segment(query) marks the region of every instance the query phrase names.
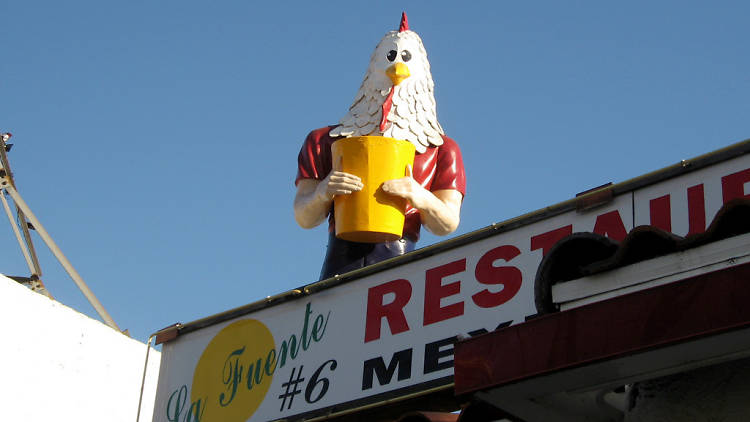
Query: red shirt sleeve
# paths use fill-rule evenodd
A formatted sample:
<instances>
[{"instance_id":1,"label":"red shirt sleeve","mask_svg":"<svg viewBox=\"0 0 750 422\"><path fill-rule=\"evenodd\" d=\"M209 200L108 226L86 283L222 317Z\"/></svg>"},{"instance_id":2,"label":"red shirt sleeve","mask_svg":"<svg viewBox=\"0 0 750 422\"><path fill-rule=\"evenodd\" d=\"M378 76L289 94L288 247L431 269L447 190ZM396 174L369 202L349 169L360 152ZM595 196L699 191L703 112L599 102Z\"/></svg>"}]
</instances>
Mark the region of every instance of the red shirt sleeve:
<instances>
[{"instance_id":1,"label":"red shirt sleeve","mask_svg":"<svg viewBox=\"0 0 750 422\"><path fill-rule=\"evenodd\" d=\"M415 157L414 175L417 181L431 191L448 189L459 191L464 197L466 192L466 179L463 161L460 150L456 142L443 134L444 143L439 147L428 149L428 151ZM417 210L407 205L405 224L403 234L407 238L418 241L421 225L421 218ZM432 151L437 148L437 157L433 158ZM428 163L435 163L433 167Z\"/></svg>"},{"instance_id":2,"label":"red shirt sleeve","mask_svg":"<svg viewBox=\"0 0 750 422\"><path fill-rule=\"evenodd\" d=\"M444 144L439 147L436 168L435 178L430 186L430 190L433 191L446 189L457 190L465 197L466 191L466 178L462 156L459 148L456 142L447 136L443 136L444 140Z\"/></svg>"},{"instance_id":3,"label":"red shirt sleeve","mask_svg":"<svg viewBox=\"0 0 750 422\"><path fill-rule=\"evenodd\" d=\"M307 136L302 146L298 155L298 170L294 185L297 185L301 179L312 179L321 180L325 178L331 170L331 152L330 148L333 141L328 133L335 126L329 126L311 131Z\"/></svg>"}]
</instances>

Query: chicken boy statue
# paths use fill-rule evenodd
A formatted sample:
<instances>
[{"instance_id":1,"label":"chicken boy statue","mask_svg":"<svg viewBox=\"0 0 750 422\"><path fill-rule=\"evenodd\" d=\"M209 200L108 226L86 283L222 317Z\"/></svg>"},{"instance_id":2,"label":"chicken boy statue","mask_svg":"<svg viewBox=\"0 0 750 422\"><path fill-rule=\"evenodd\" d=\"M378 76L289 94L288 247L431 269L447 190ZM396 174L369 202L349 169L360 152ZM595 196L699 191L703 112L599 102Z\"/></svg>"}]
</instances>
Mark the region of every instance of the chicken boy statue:
<instances>
[{"instance_id":1,"label":"chicken boy statue","mask_svg":"<svg viewBox=\"0 0 750 422\"><path fill-rule=\"evenodd\" d=\"M366 266L413 250L423 224L433 234L446 235L455 231L459 223L460 211L466 185L463 163L459 148L455 141L445 135L436 117L436 106L433 91L434 86L425 49L419 36L408 28L408 22L404 12L399 30L387 33L376 46L363 82L348 112L338 124L317 129L309 133L299 153L294 208L296 221L302 228L312 228L322 223L328 217L330 235L325 259L320 276L321 280ZM400 239L375 243L354 242L335 237L334 197L352 194L361 190L367 182L358 175L342 172L332 160L331 145L338 140L361 136L379 136L407 141L414 145L416 152L413 165L406 168L403 177L385 181L380 188L386 194L406 199L406 205L403 232Z\"/></svg>"}]
</instances>

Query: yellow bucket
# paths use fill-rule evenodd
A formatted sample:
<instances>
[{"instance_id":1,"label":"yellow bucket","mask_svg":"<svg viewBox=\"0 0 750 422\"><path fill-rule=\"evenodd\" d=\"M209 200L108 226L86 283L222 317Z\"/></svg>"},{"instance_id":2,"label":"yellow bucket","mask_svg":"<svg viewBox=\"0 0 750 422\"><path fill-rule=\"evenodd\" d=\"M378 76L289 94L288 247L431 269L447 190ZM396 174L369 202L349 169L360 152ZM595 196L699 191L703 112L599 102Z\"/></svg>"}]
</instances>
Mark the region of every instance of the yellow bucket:
<instances>
[{"instance_id":1,"label":"yellow bucket","mask_svg":"<svg viewBox=\"0 0 750 422\"><path fill-rule=\"evenodd\" d=\"M404 177L407 165L413 165L415 148L410 142L381 136L365 136L340 139L334 142L331 148L334 169L355 175L361 178L364 185L363 190L347 195L337 195L334 199L334 208L336 236L345 240L369 243L397 240L402 237L405 216L406 200L386 193L381 188L383 182Z\"/></svg>"}]
</instances>

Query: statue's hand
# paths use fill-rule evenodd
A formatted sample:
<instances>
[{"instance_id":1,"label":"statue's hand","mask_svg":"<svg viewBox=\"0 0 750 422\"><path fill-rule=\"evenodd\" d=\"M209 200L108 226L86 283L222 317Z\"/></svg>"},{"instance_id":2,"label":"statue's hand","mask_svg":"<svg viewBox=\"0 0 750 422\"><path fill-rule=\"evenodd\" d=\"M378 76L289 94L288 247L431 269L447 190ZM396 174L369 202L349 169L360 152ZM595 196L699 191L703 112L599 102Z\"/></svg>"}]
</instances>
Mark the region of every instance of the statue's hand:
<instances>
[{"instance_id":1,"label":"statue's hand","mask_svg":"<svg viewBox=\"0 0 750 422\"><path fill-rule=\"evenodd\" d=\"M407 165L405 177L384 182L382 186L383 191L389 194L407 199L412 206L419 209L422 202L421 199L429 192L420 185L412 176L412 169L410 165Z\"/></svg>"},{"instance_id":2,"label":"statue's hand","mask_svg":"<svg viewBox=\"0 0 750 422\"><path fill-rule=\"evenodd\" d=\"M407 166L405 177L387 181L381 186L384 192L407 199L411 205L419 211L422 224L433 233L439 235L446 235L455 231L458 226L460 218L460 210L463 197L462 193L457 190L449 189L437 190L432 192L424 188L413 178L411 166Z\"/></svg>"},{"instance_id":3,"label":"statue's hand","mask_svg":"<svg viewBox=\"0 0 750 422\"><path fill-rule=\"evenodd\" d=\"M360 178L354 175L340 171L332 170L318 185L316 188L316 196L327 201L332 200L335 195L346 195L361 190L364 186Z\"/></svg>"}]
</instances>

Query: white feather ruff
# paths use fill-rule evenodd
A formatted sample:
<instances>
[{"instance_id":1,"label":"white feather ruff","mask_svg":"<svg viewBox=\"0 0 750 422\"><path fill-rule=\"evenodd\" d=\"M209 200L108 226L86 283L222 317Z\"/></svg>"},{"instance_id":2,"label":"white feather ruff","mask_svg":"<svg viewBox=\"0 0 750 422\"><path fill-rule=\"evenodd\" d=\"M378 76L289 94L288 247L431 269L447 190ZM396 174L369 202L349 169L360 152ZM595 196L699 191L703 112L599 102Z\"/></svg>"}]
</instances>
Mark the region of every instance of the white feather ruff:
<instances>
[{"instance_id":1,"label":"white feather ruff","mask_svg":"<svg viewBox=\"0 0 750 422\"><path fill-rule=\"evenodd\" d=\"M376 48L371 58L368 70L351 107L348 112L340 121L340 125L330 131L330 136L343 136L348 137L374 135L384 136L408 141L415 145L417 152L422 153L430 146L442 146L444 132L437 120L434 87L426 52L421 40L415 32L407 30L402 32L392 31L385 35ZM385 69L392 64L385 58L390 49L396 49L400 56L402 49L408 49L412 55L412 59L405 63L409 68L411 75L395 87L385 74ZM391 110L386 118L387 122L385 130L381 132L382 106L392 88L394 92Z\"/></svg>"}]
</instances>

